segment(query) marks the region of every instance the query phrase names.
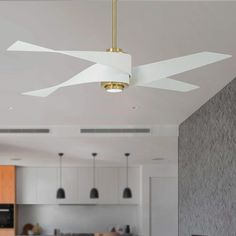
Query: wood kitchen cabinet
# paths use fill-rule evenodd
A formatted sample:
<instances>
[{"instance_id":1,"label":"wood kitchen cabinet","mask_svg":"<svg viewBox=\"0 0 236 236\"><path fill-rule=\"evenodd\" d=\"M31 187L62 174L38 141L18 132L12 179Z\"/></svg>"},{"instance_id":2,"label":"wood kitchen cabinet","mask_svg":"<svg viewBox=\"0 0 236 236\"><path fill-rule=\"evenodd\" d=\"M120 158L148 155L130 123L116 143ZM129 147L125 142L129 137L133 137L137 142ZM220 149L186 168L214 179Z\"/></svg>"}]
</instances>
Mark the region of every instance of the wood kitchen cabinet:
<instances>
[{"instance_id":1,"label":"wood kitchen cabinet","mask_svg":"<svg viewBox=\"0 0 236 236\"><path fill-rule=\"evenodd\" d=\"M0 203L15 204L16 200L15 195L15 188L16 184L15 179L15 167L13 166L0 166Z\"/></svg>"},{"instance_id":2,"label":"wood kitchen cabinet","mask_svg":"<svg viewBox=\"0 0 236 236\"><path fill-rule=\"evenodd\" d=\"M15 229L0 229L0 236L15 236Z\"/></svg>"}]
</instances>

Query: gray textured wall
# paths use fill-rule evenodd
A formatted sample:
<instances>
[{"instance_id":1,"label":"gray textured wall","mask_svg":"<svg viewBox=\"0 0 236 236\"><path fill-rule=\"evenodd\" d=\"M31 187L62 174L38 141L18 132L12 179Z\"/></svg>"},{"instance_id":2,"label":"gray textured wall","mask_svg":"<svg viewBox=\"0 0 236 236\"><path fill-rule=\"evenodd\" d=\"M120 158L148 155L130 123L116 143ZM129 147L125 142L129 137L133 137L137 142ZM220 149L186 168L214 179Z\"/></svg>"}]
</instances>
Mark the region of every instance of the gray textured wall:
<instances>
[{"instance_id":1,"label":"gray textured wall","mask_svg":"<svg viewBox=\"0 0 236 236\"><path fill-rule=\"evenodd\" d=\"M236 236L236 79L235 79L184 122L180 125L179 146L179 236L189 236L193 234L216 236Z\"/></svg>"}]
</instances>

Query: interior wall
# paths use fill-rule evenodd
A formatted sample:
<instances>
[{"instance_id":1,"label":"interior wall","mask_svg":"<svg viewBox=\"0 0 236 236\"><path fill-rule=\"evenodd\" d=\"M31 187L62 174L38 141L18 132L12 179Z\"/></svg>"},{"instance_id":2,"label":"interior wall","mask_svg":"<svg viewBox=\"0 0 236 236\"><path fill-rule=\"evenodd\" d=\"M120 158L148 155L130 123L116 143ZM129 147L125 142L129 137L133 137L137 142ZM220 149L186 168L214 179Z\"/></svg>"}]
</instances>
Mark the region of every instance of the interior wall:
<instances>
[{"instance_id":1,"label":"interior wall","mask_svg":"<svg viewBox=\"0 0 236 236\"><path fill-rule=\"evenodd\" d=\"M43 229L43 233L52 235L55 228L59 229L65 233L86 233L103 232L107 232L110 226L119 225L130 225L134 233L137 234L138 228L138 206L134 205L121 206L109 205L88 205L84 206L78 205L20 205L18 211L19 216L18 219L19 219L18 226L19 226L18 233L22 233L22 229L25 224L30 223L34 224L39 223Z\"/></svg>"},{"instance_id":2,"label":"interior wall","mask_svg":"<svg viewBox=\"0 0 236 236\"><path fill-rule=\"evenodd\" d=\"M154 165L143 165L141 170L142 174L141 189L142 194L141 195L141 201L139 217L140 227L141 225L140 231L142 236L150 236L151 234L151 211L150 207L151 189L150 182L151 178L157 178L164 179L168 177L176 178L177 180L178 176L178 168L177 164L158 164ZM177 214L177 212L173 212L173 214Z\"/></svg>"},{"instance_id":3,"label":"interior wall","mask_svg":"<svg viewBox=\"0 0 236 236\"><path fill-rule=\"evenodd\" d=\"M159 178L155 177L150 180L151 195L150 200L150 215L151 219L150 226L150 235L153 236L163 235L164 236L178 236L178 179L175 177L163 177Z\"/></svg>"},{"instance_id":4,"label":"interior wall","mask_svg":"<svg viewBox=\"0 0 236 236\"><path fill-rule=\"evenodd\" d=\"M189 118L180 125L179 136L179 236L185 236L198 235L221 236L225 235L230 236L234 236L236 231L236 78L232 82L211 99Z\"/></svg>"}]
</instances>

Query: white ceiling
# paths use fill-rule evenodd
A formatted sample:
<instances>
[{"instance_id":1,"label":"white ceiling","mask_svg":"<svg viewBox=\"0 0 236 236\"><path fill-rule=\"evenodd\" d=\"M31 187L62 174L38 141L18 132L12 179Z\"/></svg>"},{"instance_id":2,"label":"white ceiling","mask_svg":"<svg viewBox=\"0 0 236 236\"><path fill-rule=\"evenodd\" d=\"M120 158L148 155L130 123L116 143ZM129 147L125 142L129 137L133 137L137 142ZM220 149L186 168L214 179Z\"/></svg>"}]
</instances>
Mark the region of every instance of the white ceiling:
<instances>
[{"instance_id":1,"label":"white ceiling","mask_svg":"<svg viewBox=\"0 0 236 236\"><path fill-rule=\"evenodd\" d=\"M91 152L98 152L98 162L102 165L125 165L124 152L131 152L130 163L133 165L141 164L168 163L172 164L177 162L177 137L157 137L147 136L143 137L141 136L133 137L129 136L121 137L104 137L100 138L96 137L50 137L40 136L32 138L31 136L26 135L23 139L22 136L14 137L15 138L9 137L0 138L0 142L1 156L4 157L1 164L11 164L31 166L54 166L58 164L58 158L57 153L61 151L65 152L65 157L62 165L70 166L75 165L86 165L90 164L92 159ZM151 161L155 158L162 158L165 160L155 161ZM15 161L10 159L21 158L23 161Z\"/></svg>"},{"instance_id":2,"label":"white ceiling","mask_svg":"<svg viewBox=\"0 0 236 236\"><path fill-rule=\"evenodd\" d=\"M235 77L236 73L235 61L236 53L236 2L197 2L121 1L119 5L119 46L132 55L134 65L144 64L202 51L210 51L229 54L233 55L231 59L173 77L176 79L192 83L200 86L198 90L188 93L182 93L146 88L131 88L120 94L109 94L104 91L96 84L69 87L61 90L46 99L22 96L21 92L47 87L66 80L91 64L81 60L60 55L5 52L7 48L16 40L20 40L56 49L81 50L103 50L110 47L110 1L92 1L78 0L76 1L0 1L0 28L1 32L0 49L0 128L28 127L79 126L95 127L100 126L150 126L171 124L178 125L188 117ZM62 137L29 136L25 137L5 136L0 136L0 163L12 163L9 159L13 156L21 156L23 165L47 165L55 161L53 154L65 150L68 154L68 160L73 164L79 159L88 158L89 153L98 150L105 160L117 160L121 153L130 149L135 155L138 164L156 157L162 157L176 161L177 153L177 136L169 137L101 137Z\"/></svg>"}]
</instances>

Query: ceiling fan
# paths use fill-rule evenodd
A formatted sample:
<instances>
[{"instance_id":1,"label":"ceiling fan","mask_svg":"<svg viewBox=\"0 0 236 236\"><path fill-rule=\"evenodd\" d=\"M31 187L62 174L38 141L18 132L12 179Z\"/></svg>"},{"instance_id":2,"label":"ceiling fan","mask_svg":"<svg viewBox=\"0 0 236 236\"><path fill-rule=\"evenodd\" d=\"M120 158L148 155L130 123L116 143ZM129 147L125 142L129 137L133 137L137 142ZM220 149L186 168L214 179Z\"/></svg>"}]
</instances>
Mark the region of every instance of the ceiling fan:
<instances>
[{"instance_id":1,"label":"ceiling fan","mask_svg":"<svg viewBox=\"0 0 236 236\"><path fill-rule=\"evenodd\" d=\"M132 67L131 61L132 59L130 54L123 53L122 49L117 47L117 0L112 0L112 47L105 52L91 51L73 51L55 50L42 47L21 41L17 41L6 50L10 51L33 52L42 52L63 54L96 63L64 82L51 87L23 93L25 95L44 97L48 96L60 88L75 85L89 83L101 83L101 86L108 92L112 92L114 93L122 91L130 86L139 86L163 89L183 92L187 92L199 88L198 86L168 78L169 77L175 75L232 57L229 55L210 52L202 52L185 56L162 61L136 67Z\"/></svg>"}]
</instances>

